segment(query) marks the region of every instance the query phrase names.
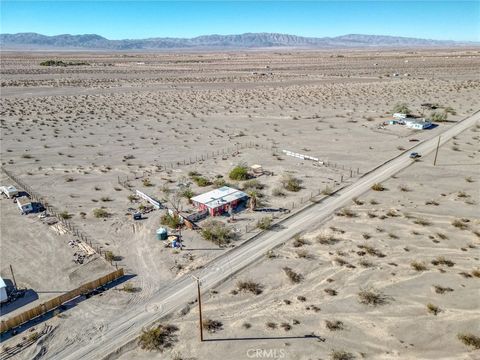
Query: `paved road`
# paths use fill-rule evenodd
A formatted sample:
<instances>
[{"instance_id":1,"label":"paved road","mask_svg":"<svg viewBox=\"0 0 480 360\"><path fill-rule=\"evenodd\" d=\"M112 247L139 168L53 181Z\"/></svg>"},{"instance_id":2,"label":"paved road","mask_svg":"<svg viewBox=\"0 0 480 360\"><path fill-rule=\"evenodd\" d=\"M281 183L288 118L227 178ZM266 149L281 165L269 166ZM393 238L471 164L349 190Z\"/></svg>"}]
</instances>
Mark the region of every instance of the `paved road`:
<instances>
[{"instance_id":1,"label":"paved road","mask_svg":"<svg viewBox=\"0 0 480 360\"><path fill-rule=\"evenodd\" d=\"M336 210L350 203L354 197L358 197L369 190L372 184L384 181L396 173L405 168L412 162L407 152L388 161L345 188L325 200L310 207L284 221L279 229L265 233L225 253L194 275L201 276L203 292L208 290L260 258L269 250L285 242L301 231L309 230L319 225L332 215ZM110 322L106 331L98 340L86 345L73 344L54 354L49 353L49 358L61 360L82 359L90 359L95 360L104 358L139 335L141 329L165 315L177 310L196 297L196 286L190 276L184 276L165 288L159 289L146 303L127 310L118 318ZM480 120L480 111L472 116L458 123L441 133L441 144L470 127ZM438 135L417 145L414 150L424 155L434 151L438 140Z\"/></svg>"}]
</instances>

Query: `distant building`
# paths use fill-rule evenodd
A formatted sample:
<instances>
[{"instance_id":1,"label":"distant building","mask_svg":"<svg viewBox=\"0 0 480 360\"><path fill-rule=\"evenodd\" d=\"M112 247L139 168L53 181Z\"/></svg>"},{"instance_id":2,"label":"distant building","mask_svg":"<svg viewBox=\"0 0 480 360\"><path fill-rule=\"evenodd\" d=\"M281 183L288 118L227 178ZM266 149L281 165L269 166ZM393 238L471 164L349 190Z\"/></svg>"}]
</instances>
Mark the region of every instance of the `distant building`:
<instances>
[{"instance_id":1,"label":"distant building","mask_svg":"<svg viewBox=\"0 0 480 360\"><path fill-rule=\"evenodd\" d=\"M33 211L33 206L32 202L28 197L24 196L17 198L17 204L22 213L23 214L27 214Z\"/></svg>"},{"instance_id":2,"label":"distant building","mask_svg":"<svg viewBox=\"0 0 480 360\"><path fill-rule=\"evenodd\" d=\"M404 119L408 117L408 114L402 113L394 113L393 116L393 118L398 119Z\"/></svg>"},{"instance_id":3,"label":"distant building","mask_svg":"<svg viewBox=\"0 0 480 360\"><path fill-rule=\"evenodd\" d=\"M405 119L404 121L405 125L409 128L422 130L425 129L430 128L432 125L432 123L423 119Z\"/></svg>"},{"instance_id":4,"label":"distant building","mask_svg":"<svg viewBox=\"0 0 480 360\"><path fill-rule=\"evenodd\" d=\"M4 186L0 187L0 191L1 193L6 195L8 198L12 198L18 195L18 191L15 187L10 185L11 186Z\"/></svg>"},{"instance_id":5,"label":"distant building","mask_svg":"<svg viewBox=\"0 0 480 360\"><path fill-rule=\"evenodd\" d=\"M211 216L221 215L223 213L235 208L242 203L246 203L249 198L247 194L239 190L225 186L191 198L192 203L201 210L207 210Z\"/></svg>"},{"instance_id":6,"label":"distant building","mask_svg":"<svg viewBox=\"0 0 480 360\"><path fill-rule=\"evenodd\" d=\"M0 303L2 303L8 301L8 298L7 287L3 279L3 278L0 277Z\"/></svg>"}]
</instances>

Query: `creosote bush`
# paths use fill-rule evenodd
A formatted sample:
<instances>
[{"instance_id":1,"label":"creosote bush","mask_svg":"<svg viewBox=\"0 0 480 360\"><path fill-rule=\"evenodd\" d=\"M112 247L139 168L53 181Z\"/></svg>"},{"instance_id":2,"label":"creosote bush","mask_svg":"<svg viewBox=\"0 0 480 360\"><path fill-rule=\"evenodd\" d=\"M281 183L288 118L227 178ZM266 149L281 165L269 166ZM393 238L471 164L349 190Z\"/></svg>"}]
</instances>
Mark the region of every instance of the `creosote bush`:
<instances>
[{"instance_id":1,"label":"creosote bush","mask_svg":"<svg viewBox=\"0 0 480 360\"><path fill-rule=\"evenodd\" d=\"M372 190L377 191L383 191L387 189L383 186L383 185L379 183L376 183L371 186L371 187Z\"/></svg>"},{"instance_id":2,"label":"creosote bush","mask_svg":"<svg viewBox=\"0 0 480 360\"><path fill-rule=\"evenodd\" d=\"M237 291L250 292L255 295L260 295L263 291L263 286L260 284L256 282L250 280L247 280L243 281L238 281L237 284Z\"/></svg>"},{"instance_id":3,"label":"creosote bush","mask_svg":"<svg viewBox=\"0 0 480 360\"><path fill-rule=\"evenodd\" d=\"M379 291L374 289L363 289L356 295L358 295L358 299L360 303L373 306L382 305L386 303L387 301L386 297Z\"/></svg>"},{"instance_id":4,"label":"creosote bush","mask_svg":"<svg viewBox=\"0 0 480 360\"><path fill-rule=\"evenodd\" d=\"M161 224L169 227L173 229L176 229L182 225L182 221L178 214L171 215L168 211L161 217L160 222Z\"/></svg>"},{"instance_id":5,"label":"creosote bush","mask_svg":"<svg viewBox=\"0 0 480 360\"><path fill-rule=\"evenodd\" d=\"M265 216L257 221L257 227L260 229L265 230L269 230L272 226L272 218L269 216Z\"/></svg>"},{"instance_id":6,"label":"creosote bush","mask_svg":"<svg viewBox=\"0 0 480 360\"><path fill-rule=\"evenodd\" d=\"M326 320L325 323L326 328L331 331L335 331L342 330L344 329L344 325L342 321L337 320L329 321L331 320Z\"/></svg>"},{"instance_id":7,"label":"creosote bush","mask_svg":"<svg viewBox=\"0 0 480 360\"><path fill-rule=\"evenodd\" d=\"M243 164L239 164L231 170L229 174L229 178L232 180L243 181L248 179L249 177L248 170L247 166Z\"/></svg>"},{"instance_id":8,"label":"creosote bush","mask_svg":"<svg viewBox=\"0 0 480 360\"><path fill-rule=\"evenodd\" d=\"M205 223L202 229L201 234L204 239L212 242L220 246L224 245L230 242L234 238L234 234L231 229L226 226L223 222L216 220L212 219Z\"/></svg>"},{"instance_id":9,"label":"creosote bush","mask_svg":"<svg viewBox=\"0 0 480 360\"><path fill-rule=\"evenodd\" d=\"M292 283L298 283L302 281L303 280L303 276L295 271L288 267L284 267L283 269L285 273L289 279Z\"/></svg>"},{"instance_id":10,"label":"creosote bush","mask_svg":"<svg viewBox=\"0 0 480 360\"><path fill-rule=\"evenodd\" d=\"M106 209L102 208L98 208L93 210L93 214L95 218L107 218L111 215Z\"/></svg>"},{"instance_id":11,"label":"creosote bush","mask_svg":"<svg viewBox=\"0 0 480 360\"><path fill-rule=\"evenodd\" d=\"M464 345L472 347L475 349L480 349L480 337L470 333L459 333L461 334L457 334L457 337Z\"/></svg>"},{"instance_id":12,"label":"creosote bush","mask_svg":"<svg viewBox=\"0 0 480 360\"><path fill-rule=\"evenodd\" d=\"M286 175L282 177L281 183L284 189L291 192L297 192L301 190L301 180L296 178L291 175Z\"/></svg>"},{"instance_id":13,"label":"creosote bush","mask_svg":"<svg viewBox=\"0 0 480 360\"><path fill-rule=\"evenodd\" d=\"M202 325L203 329L204 329L211 333L214 333L222 329L223 325L222 322L215 320L209 319L205 319L204 321L203 319Z\"/></svg>"},{"instance_id":14,"label":"creosote bush","mask_svg":"<svg viewBox=\"0 0 480 360\"><path fill-rule=\"evenodd\" d=\"M179 330L176 326L168 324L164 325L158 325L157 327L147 330L143 330L141 335L139 339L139 344L142 349L150 351L155 350L162 352L166 349L173 347L177 340L177 336L174 334Z\"/></svg>"}]
</instances>

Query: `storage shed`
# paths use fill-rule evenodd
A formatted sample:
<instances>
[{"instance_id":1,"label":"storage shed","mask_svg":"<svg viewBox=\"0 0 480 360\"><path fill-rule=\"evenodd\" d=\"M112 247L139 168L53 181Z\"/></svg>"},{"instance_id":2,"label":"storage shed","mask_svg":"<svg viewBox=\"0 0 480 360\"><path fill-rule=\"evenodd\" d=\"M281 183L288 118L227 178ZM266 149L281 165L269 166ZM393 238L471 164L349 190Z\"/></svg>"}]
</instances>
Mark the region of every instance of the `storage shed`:
<instances>
[{"instance_id":1,"label":"storage shed","mask_svg":"<svg viewBox=\"0 0 480 360\"><path fill-rule=\"evenodd\" d=\"M404 121L405 125L409 128L423 130L421 129L426 129L431 127L432 125L432 123L423 119L405 119Z\"/></svg>"},{"instance_id":2,"label":"storage shed","mask_svg":"<svg viewBox=\"0 0 480 360\"><path fill-rule=\"evenodd\" d=\"M8 301L8 297L7 288L5 283L3 279L3 278L0 277L0 303L2 303Z\"/></svg>"},{"instance_id":3,"label":"storage shed","mask_svg":"<svg viewBox=\"0 0 480 360\"><path fill-rule=\"evenodd\" d=\"M22 213L23 214L27 214L33 211L33 205L31 201L28 197L24 196L17 198L17 204Z\"/></svg>"},{"instance_id":4,"label":"storage shed","mask_svg":"<svg viewBox=\"0 0 480 360\"><path fill-rule=\"evenodd\" d=\"M236 208L240 204L246 202L249 198L247 194L239 190L225 186L191 198L192 203L200 209L198 210L207 210L211 216L219 215L229 210Z\"/></svg>"},{"instance_id":5,"label":"storage shed","mask_svg":"<svg viewBox=\"0 0 480 360\"><path fill-rule=\"evenodd\" d=\"M9 185L11 186L4 186L0 187L0 191L3 195L4 193L8 198L12 198L18 195L18 191L15 186Z\"/></svg>"}]
</instances>

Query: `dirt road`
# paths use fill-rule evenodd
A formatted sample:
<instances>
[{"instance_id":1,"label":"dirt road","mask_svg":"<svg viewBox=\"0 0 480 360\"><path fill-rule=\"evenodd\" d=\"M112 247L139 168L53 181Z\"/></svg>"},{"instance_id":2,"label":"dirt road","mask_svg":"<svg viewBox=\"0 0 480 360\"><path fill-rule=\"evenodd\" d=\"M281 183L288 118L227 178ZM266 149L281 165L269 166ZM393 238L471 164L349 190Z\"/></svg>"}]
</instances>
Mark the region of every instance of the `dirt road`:
<instances>
[{"instance_id":1,"label":"dirt road","mask_svg":"<svg viewBox=\"0 0 480 360\"><path fill-rule=\"evenodd\" d=\"M204 268L194 274L201 278L203 291L210 289L260 258L269 250L289 240L297 233L316 227L332 215L338 209L350 203L354 197L358 197L369 190L374 183L382 182L411 164L409 151L388 161L364 176L354 183L321 202L311 206L286 220L278 227L272 231L267 232L225 253ZM86 346L73 343L56 353L49 353L49 359L101 359L113 353L119 348L139 335L142 329L170 313L179 309L195 298L196 294L196 286L191 276L184 276L166 287L158 290L144 304L139 304L122 314L116 320L109 323L106 329L97 340ZM480 119L480 111L458 123L441 133L441 145L466 129L475 125ZM424 155L435 150L439 138L436 136L419 144L412 150Z\"/></svg>"}]
</instances>

